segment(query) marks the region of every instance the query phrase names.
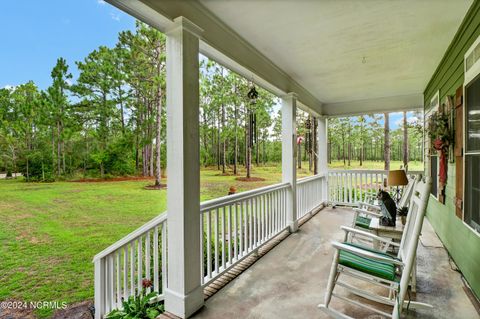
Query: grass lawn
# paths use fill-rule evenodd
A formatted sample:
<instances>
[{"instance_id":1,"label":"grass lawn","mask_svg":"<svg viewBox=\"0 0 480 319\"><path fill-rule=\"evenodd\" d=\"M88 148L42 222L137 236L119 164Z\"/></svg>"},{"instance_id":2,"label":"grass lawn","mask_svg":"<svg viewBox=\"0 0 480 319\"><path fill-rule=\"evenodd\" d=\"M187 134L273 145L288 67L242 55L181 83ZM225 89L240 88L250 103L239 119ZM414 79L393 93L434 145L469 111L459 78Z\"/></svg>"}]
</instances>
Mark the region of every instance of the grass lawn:
<instances>
[{"instance_id":1,"label":"grass lawn","mask_svg":"<svg viewBox=\"0 0 480 319\"><path fill-rule=\"evenodd\" d=\"M166 210L166 190L145 190L143 187L153 182L148 180L136 181L92 183L66 182L44 183L27 183L18 180L0 180L0 270L0 300L35 301L55 301L71 303L93 298L93 256L160 213ZM281 168L272 166L253 169L253 176L266 178L261 182L240 182L235 180L236 176L222 176L216 169L203 169L201 173L201 201L226 195L230 186L236 186L238 192L280 182L281 178ZM49 317L53 311L44 309L37 312L40 317ZM308 172L304 169L298 172L299 177L306 176Z\"/></svg>"},{"instance_id":2,"label":"grass lawn","mask_svg":"<svg viewBox=\"0 0 480 319\"><path fill-rule=\"evenodd\" d=\"M94 255L151 219L166 210L166 190L145 190L143 187L154 182L147 180L134 181L82 183L76 182L28 183L18 180L0 180L0 300L35 301L54 301L71 303L93 299L93 268L92 259ZM239 192L281 182L281 169L278 165L255 168L251 176L265 178L260 182L241 182L235 180L236 176L230 175L225 176L215 169L201 169L201 201L223 196L227 194L230 186L235 186ZM383 169L383 163L365 163L364 168ZM298 177L308 176L307 163L303 163L304 168L298 171ZM37 312L40 317L49 317L53 311L44 309ZM335 162L333 166L337 168L343 167L343 162ZM392 168L399 167L400 163L392 163ZM411 169L423 169L419 166L412 165ZM245 172L241 170L238 176L244 176Z\"/></svg>"}]
</instances>

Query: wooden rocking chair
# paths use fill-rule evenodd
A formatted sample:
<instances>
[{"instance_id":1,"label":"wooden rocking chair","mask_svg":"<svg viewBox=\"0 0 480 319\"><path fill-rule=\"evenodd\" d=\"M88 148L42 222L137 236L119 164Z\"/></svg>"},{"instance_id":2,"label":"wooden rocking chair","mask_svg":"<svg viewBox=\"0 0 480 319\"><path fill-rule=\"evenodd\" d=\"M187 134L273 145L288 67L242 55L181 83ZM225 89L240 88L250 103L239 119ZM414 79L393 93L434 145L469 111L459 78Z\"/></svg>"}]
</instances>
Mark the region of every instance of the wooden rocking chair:
<instances>
[{"instance_id":1,"label":"wooden rocking chair","mask_svg":"<svg viewBox=\"0 0 480 319\"><path fill-rule=\"evenodd\" d=\"M394 243L391 239L383 238L361 230L346 227L342 227L348 237L348 233L360 234L382 242L386 245L397 245L399 249L396 258L383 252L345 242L341 243L337 242L332 243L335 251L327 286L324 303L317 306L324 312L335 318L352 318L329 306L332 296L356 306L362 307L387 317L396 319L400 318L402 312L407 306L412 309L433 308L428 304L412 301L404 301L407 293L411 274L415 260L417 247L430 191L430 179L425 182L420 181L416 183L410 203L406 226L400 244ZM379 303L393 307L392 312L387 313L374 307L335 293L334 290L337 285L346 288L353 294ZM375 285L386 288L387 294L381 295L361 289L339 279L343 274Z\"/></svg>"}]
</instances>

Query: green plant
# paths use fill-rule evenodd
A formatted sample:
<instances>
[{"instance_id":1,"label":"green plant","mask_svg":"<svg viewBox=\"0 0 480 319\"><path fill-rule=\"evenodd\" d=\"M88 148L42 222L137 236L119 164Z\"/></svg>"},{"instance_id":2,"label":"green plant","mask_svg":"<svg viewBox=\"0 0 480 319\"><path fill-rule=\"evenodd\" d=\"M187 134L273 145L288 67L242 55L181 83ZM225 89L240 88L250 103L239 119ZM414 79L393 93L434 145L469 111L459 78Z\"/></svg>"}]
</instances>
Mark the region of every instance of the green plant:
<instances>
[{"instance_id":1,"label":"green plant","mask_svg":"<svg viewBox=\"0 0 480 319\"><path fill-rule=\"evenodd\" d=\"M429 119L429 124L427 128L427 132L429 136L433 143L435 149L440 150L444 147L450 145L453 141L453 135L449 127L449 118L446 114L439 112L434 112Z\"/></svg>"},{"instance_id":2,"label":"green plant","mask_svg":"<svg viewBox=\"0 0 480 319\"><path fill-rule=\"evenodd\" d=\"M142 283L143 287L141 293L135 296L130 296L127 300L122 302L123 309L116 309L109 313L105 318L108 319L153 319L157 318L160 314L164 312L164 306L163 302L156 301L156 297L158 297L158 293L154 291L155 292L146 293L146 289L152 286L151 280L144 279Z\"/></svg>"}]
</instances>

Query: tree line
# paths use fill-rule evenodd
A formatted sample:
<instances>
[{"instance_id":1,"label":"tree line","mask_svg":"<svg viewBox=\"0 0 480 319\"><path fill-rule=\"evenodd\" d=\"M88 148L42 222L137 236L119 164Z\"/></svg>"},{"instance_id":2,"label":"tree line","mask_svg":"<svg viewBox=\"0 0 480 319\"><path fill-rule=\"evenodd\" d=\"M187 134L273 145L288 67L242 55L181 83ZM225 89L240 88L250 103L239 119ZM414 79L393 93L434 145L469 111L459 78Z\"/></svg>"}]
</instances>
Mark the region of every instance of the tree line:
<instances>
[{"instance_id":1,"label":"tree line","mask_svg":"<svg viewBox=\"0 0 480 319\"><path fill-rule=\"evenodd\" d=\"M379 114L363 115L354 117L332 118L328 119L328 162L337 161L343 161L344 166L350 166L353 161L358 162L361 167L365 161L380 161L385 163L384 169L390 169L390 161L401 161L405 167L409 161L422 161L423 128L422 130L422 112L413 112L409 122L407 116L407 112L403 112L402 121L395 130L390 130L390 117L389 113ZM383 119L383 125L380 123Z\"/></svg>"},{"instance_id":2,"label":"tree line","mask_svg":"<svg viewBox=\"0 0 480 319\"><path fill-rule=\"evenodd\" d=\"M0 89L0 172L21 172L28 181L51 181L61 179L138 175L155 177L155 184L159 185L166 169L166 118L165 35L138 21L134 31L120 31L116 45L112 47L101 46L91 52L81 61L77 61L78 76L74 79L66 60L60 56L51 72L51 85L43 91L32 81L14 87ZM245 168L247 178L251 177L252 167L281 162L281 116L277 97L214 61L200 57L200 153L201 165L218 169L223 174L239 174L239 167ZM329 119L329 136L328 153L329 161L342 159L346 165L353 160L383 160L381 152L385 145L378 122L378 115ZM301 137L297 146L299 167L307 160L310 171L315 172L318 152L316 119L299 109L297 116L297 134ZM421 159L420 151L416 151L419 136L413 123L408 125L409 159ZM402 146L401 129L391 131L393 159L400 157Z\"/></svg>"},{"instance_id":3,"label":"tree line","mask_svg":"<svg viewBox=\"0 0 480 319\"><path fill-rule=\"evenodd\" d=\"M155 176L157 186L166 168L165 61L165 35L137 21L135 30L119 32L117 44L112 48L101 46L87 55L82 61L75 62L79 76L74 80L68 64L64 58L59 58L51 73L51 84L46 90L40 90L33 81L10 88L0 89L0 172L21 172L28 181L43 181L79 177L108 177L124 175ZM275 124L276 132L272 131L273 122L280 120L280 115L271 115L278 98L261 88L254 88L259 95L253 102L247 95L255 86L251 82L203 56L200 60L200 115L201 156L202 166L216 166L224 173L231 169L237 175L239 165L245 165L249 178L252 165L264 164L268 161L279 161L281 156L281 145L278 130L282 124Z\"/></svg>"}]
</instances>

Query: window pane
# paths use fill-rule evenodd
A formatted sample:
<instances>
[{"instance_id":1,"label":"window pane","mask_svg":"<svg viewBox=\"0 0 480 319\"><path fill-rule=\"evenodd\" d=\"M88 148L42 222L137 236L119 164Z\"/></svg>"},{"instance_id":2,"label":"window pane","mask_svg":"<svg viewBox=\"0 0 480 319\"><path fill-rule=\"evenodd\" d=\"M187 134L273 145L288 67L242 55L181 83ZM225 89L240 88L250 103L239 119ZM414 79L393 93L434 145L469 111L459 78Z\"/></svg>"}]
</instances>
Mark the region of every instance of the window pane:
<instances>
[{"instance_id":1,"label":"window pane","mask_svg":"<svg viewBox=\"0 0 480 319\"><path fill-rule=\"evenodd\" d=\"M466 152L476 151L480 151L480 78L475 80L471 85L467 87L466 92L467 97L466 102Z\"/></svg>"},{"instance_id":2,"label":"window pane","mask_svg":"<svg viewBox=\"0 0 480 319\"><path fill-rule=\"evenodd\" d=\"M465 211L464 209L465 222L470 225L475 229L480 232L480 155L466 155L465 168Z\"/></svg>"},{"instance_id":3,"label":"window pane","mask_svg":"<svg viewBox=\"0 0 480 319\"><path fill-rule=\"evenodd\" d=\"M436 197L437 197L438 179L438 166L437 157L436 155L432 155L430 158L430 174L432 181L431 194Z\"/></svg>"}]
</instances>

